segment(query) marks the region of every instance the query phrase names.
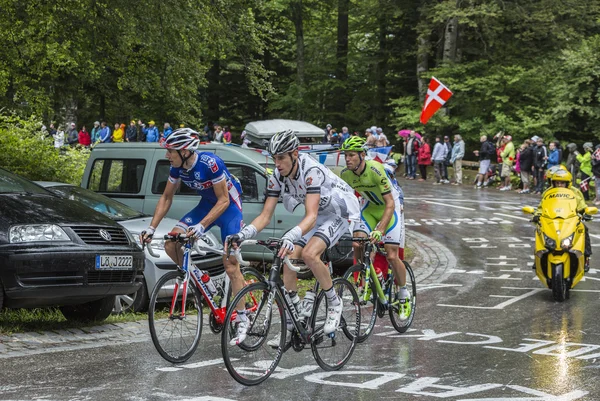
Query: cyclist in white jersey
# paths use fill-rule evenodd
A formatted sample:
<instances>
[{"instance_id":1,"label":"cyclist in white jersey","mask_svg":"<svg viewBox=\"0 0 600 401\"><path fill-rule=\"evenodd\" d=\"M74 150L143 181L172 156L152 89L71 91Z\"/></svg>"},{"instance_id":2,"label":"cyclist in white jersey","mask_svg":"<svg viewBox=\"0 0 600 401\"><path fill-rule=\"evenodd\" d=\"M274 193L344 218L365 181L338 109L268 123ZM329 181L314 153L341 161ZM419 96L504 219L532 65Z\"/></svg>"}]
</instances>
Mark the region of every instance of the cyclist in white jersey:
<instances>
[{"instance_id":1,"label":"cyclist in white jersey","mask_svg":"<svg viewBox=\"0 0 600 401\"><path fill-rule=\"evenodd\" d=\"M291 213L300 203L305 205L305 215L301 222L282 237L283 244L279 253L281 257L294 253L301 256L326 293L328 302L327 319L324 328L325 335L333 332L339 325L342 312L342 301L334 291L331 277L328 269L320 258L323 252L337 243L343 234L351 231L352 222L360 222L360 207L353 190L330 170L306 154L299 154L298 149L299 141L292 129L274 134L269 143L268 150L275 162L276 170L269 178L267 197L261 214L250 224L246 226L237 234L229 238L228 244L238 244L244 240L252 238L270 223L279 198L281 197L285 208ZM284 266L283 280L285 287L290 293L292 300L297 292L297 274ZM238 343L244 338L237 338Z\"/></svg>"}]
</instances>

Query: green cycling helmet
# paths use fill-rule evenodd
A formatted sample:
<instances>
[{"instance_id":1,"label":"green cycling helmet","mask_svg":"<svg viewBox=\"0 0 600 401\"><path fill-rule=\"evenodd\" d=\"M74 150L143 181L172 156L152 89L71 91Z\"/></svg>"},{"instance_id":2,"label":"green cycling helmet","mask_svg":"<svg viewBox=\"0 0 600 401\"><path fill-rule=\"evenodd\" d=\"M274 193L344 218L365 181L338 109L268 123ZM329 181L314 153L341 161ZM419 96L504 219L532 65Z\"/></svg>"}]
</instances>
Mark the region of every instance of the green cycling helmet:
<instances>
[{"instance_id":1,"label":"green cycling helmet","mask_svg":"<svg viewBox=\"0 0 600 401\"><path fill-rule=\"evenodd\" d=\"M357 136L353 136L353 137L348 138L342 145L340 149L342 151L346 151L363 152L365 151L364 146L365 148L366 141L365 139Z\"/></svg>"}]
</instances>

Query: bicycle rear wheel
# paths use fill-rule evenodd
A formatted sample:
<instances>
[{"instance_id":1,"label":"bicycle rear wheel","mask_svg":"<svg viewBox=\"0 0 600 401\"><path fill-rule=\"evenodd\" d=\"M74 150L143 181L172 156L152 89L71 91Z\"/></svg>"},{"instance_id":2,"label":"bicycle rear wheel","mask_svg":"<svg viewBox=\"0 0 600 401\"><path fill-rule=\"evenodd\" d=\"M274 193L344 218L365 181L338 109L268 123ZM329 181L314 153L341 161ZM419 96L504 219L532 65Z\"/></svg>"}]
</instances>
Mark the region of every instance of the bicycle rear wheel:
<instances>
[{"instance_id":1,"label":"bicycle rear wheel","mask_svg":"<svg viewBox=\"0 0 600 401\"><path fill-rule=\"evenodd\" d=\"M417 303L417 293L415 276L411 267L408 262L404 261L403 262L406 268L406 287L409 294L408 301L408 306L410 309L410 314L406 320L400 320L399 310L400 306L399 302L395 300L395 296L400 287L395 281L393 277L390 281L391 288L390 295L390 305L389 314L392 324L399 333L405 333L412 323L415 314Z\"/></svg>"},{"instance_id":2,"label":"bicycle rear wheel","mask_svg":"<svg viewBox=\"0 0 600 401\"><path fill-rule=\"evenodd\" d=\"M178 271L174 271L166 274L160 278L152 292L150 300L148 313L150 334L156 349L163 358L172 363L183 363L192 356L198 346L202 330L202 309L201 294L192 281L189 282L185 307L185 316L182 310L182 300L183 290L181 284L185 273ZM177 293L174 292L177 286Z\"/></svg>"},{"instance_id":3,"label":"bicycle rear wheel","mask_svg":"<svg viewBox=\"0 0 600 401\"><path fill-rule=\"evenodd\" d=\"M247 386L259 384L268 378L277 366L281 358L285 341L285 333L284 304L278 293L270 290L267 283L261 282L246 286L234 298L231 305L235 305L241 302L247 306L246 312L249 322L246 338L240 343L236 342L237 332L237 326L233 317L236 312L234 307L228 308L223 332L221 338L221 345L223 357L227 369L233 378L240 383ZM279 348L273 348L266 343L274 338L279 335Z\"/></svg>"},{"instance_id":4,"label":"bicycle rear wheel","mask_svg":"<svg viewBox=\"0 0 600 401\"><path fill-rule=\"evenodd\" d=\"M345 273L343 278L349 281L357 293L360 307L361 322L359 334L357 338L357 342L362 343L369 337L373 330L376 323L379 299L374 292L369 280L369 286L365 288L365 274L363 271L363 267L361 264L357 264L350 267ZM369 299L365 301L365 292L370 293Z\"/></svg>"},{"instance_id":5,"label":"bicycle rear wheel","mask_svg":"<svg viewBox=\"0 0 600 401\"><path fill-rule=\"evenodd\" d=\"M360 329L360 310L358 296L353 286L348 280L341 278L337 278L333 280L333 284L335 291L343 302L343 308L342 317L338 329L329 335L324 335L323 328L327 318L327 298L324 291L320 292L317 298L311 320L311 326L314 334L312 339L311 346L314 358L322 369L330 371L341 369L349 360L355 348Z\"/></svg>"}]
</instances>

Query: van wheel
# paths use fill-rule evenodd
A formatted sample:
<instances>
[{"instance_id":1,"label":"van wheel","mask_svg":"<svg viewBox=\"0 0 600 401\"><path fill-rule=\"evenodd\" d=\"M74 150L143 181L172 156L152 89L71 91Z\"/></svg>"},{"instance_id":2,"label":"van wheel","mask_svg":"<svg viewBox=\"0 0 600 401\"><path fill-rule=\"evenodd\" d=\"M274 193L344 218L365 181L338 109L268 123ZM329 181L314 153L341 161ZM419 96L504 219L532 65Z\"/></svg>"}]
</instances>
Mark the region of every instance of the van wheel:
<instances>
[{"instance_id":1,"label":"van wheel","mask_svg":"<svg viewBox=\"0 0 600 401\"><path fill-rule=\"evenodd\" d=\"M103 321L110 315L113 309L115 301L115 296L108 296L110 297L103 298L99 300L77 305L60 306L59 308L66 319L70 321L79 321L83 322L96 321Z\"/></svg>"}]
</instances>

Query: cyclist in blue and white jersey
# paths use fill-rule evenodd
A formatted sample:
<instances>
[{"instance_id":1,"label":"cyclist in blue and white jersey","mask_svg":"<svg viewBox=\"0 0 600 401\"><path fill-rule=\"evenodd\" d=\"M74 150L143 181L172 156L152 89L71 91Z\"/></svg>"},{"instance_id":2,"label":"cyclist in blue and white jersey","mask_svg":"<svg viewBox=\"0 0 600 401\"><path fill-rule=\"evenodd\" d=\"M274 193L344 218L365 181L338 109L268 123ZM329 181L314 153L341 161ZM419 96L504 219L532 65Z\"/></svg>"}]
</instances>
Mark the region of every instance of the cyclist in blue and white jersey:
<instances>
[{"instance_id":1,"label":"cyclist in blue and white jersey","mask_svg":"<svg viewBox=\"0 0 600 401\"><path fill-rule=\"evenodd\" d=\"M172 204L174 196L182 182L189 187L196 190L201 197L199 204L184 216L171 231L199 236L215 225L221 229L221 237L224 243L227 236L238 233L243 226L242 215L241 185L235 177L230 174L222 159L210 152L197 151L200 140L198 133L188 128L181 128L171 133L168 137L161 140L160 145L167 150L166 157L171 165L168 181L161 197L158 202L150 226L141 235L143 242L150 242L157 226L168 212ZM223 259L225 270L231 281L233 296L244 287L244 280L237 262L234 258L228 259L224 254ZM183 258L183 251L180 245L174 242L166 242L165 251L177 265L181 266ZM237 319L243 323L238 325L239 330L246 330L247 317L241 310Z\"/></svg>"}]
</instances>

